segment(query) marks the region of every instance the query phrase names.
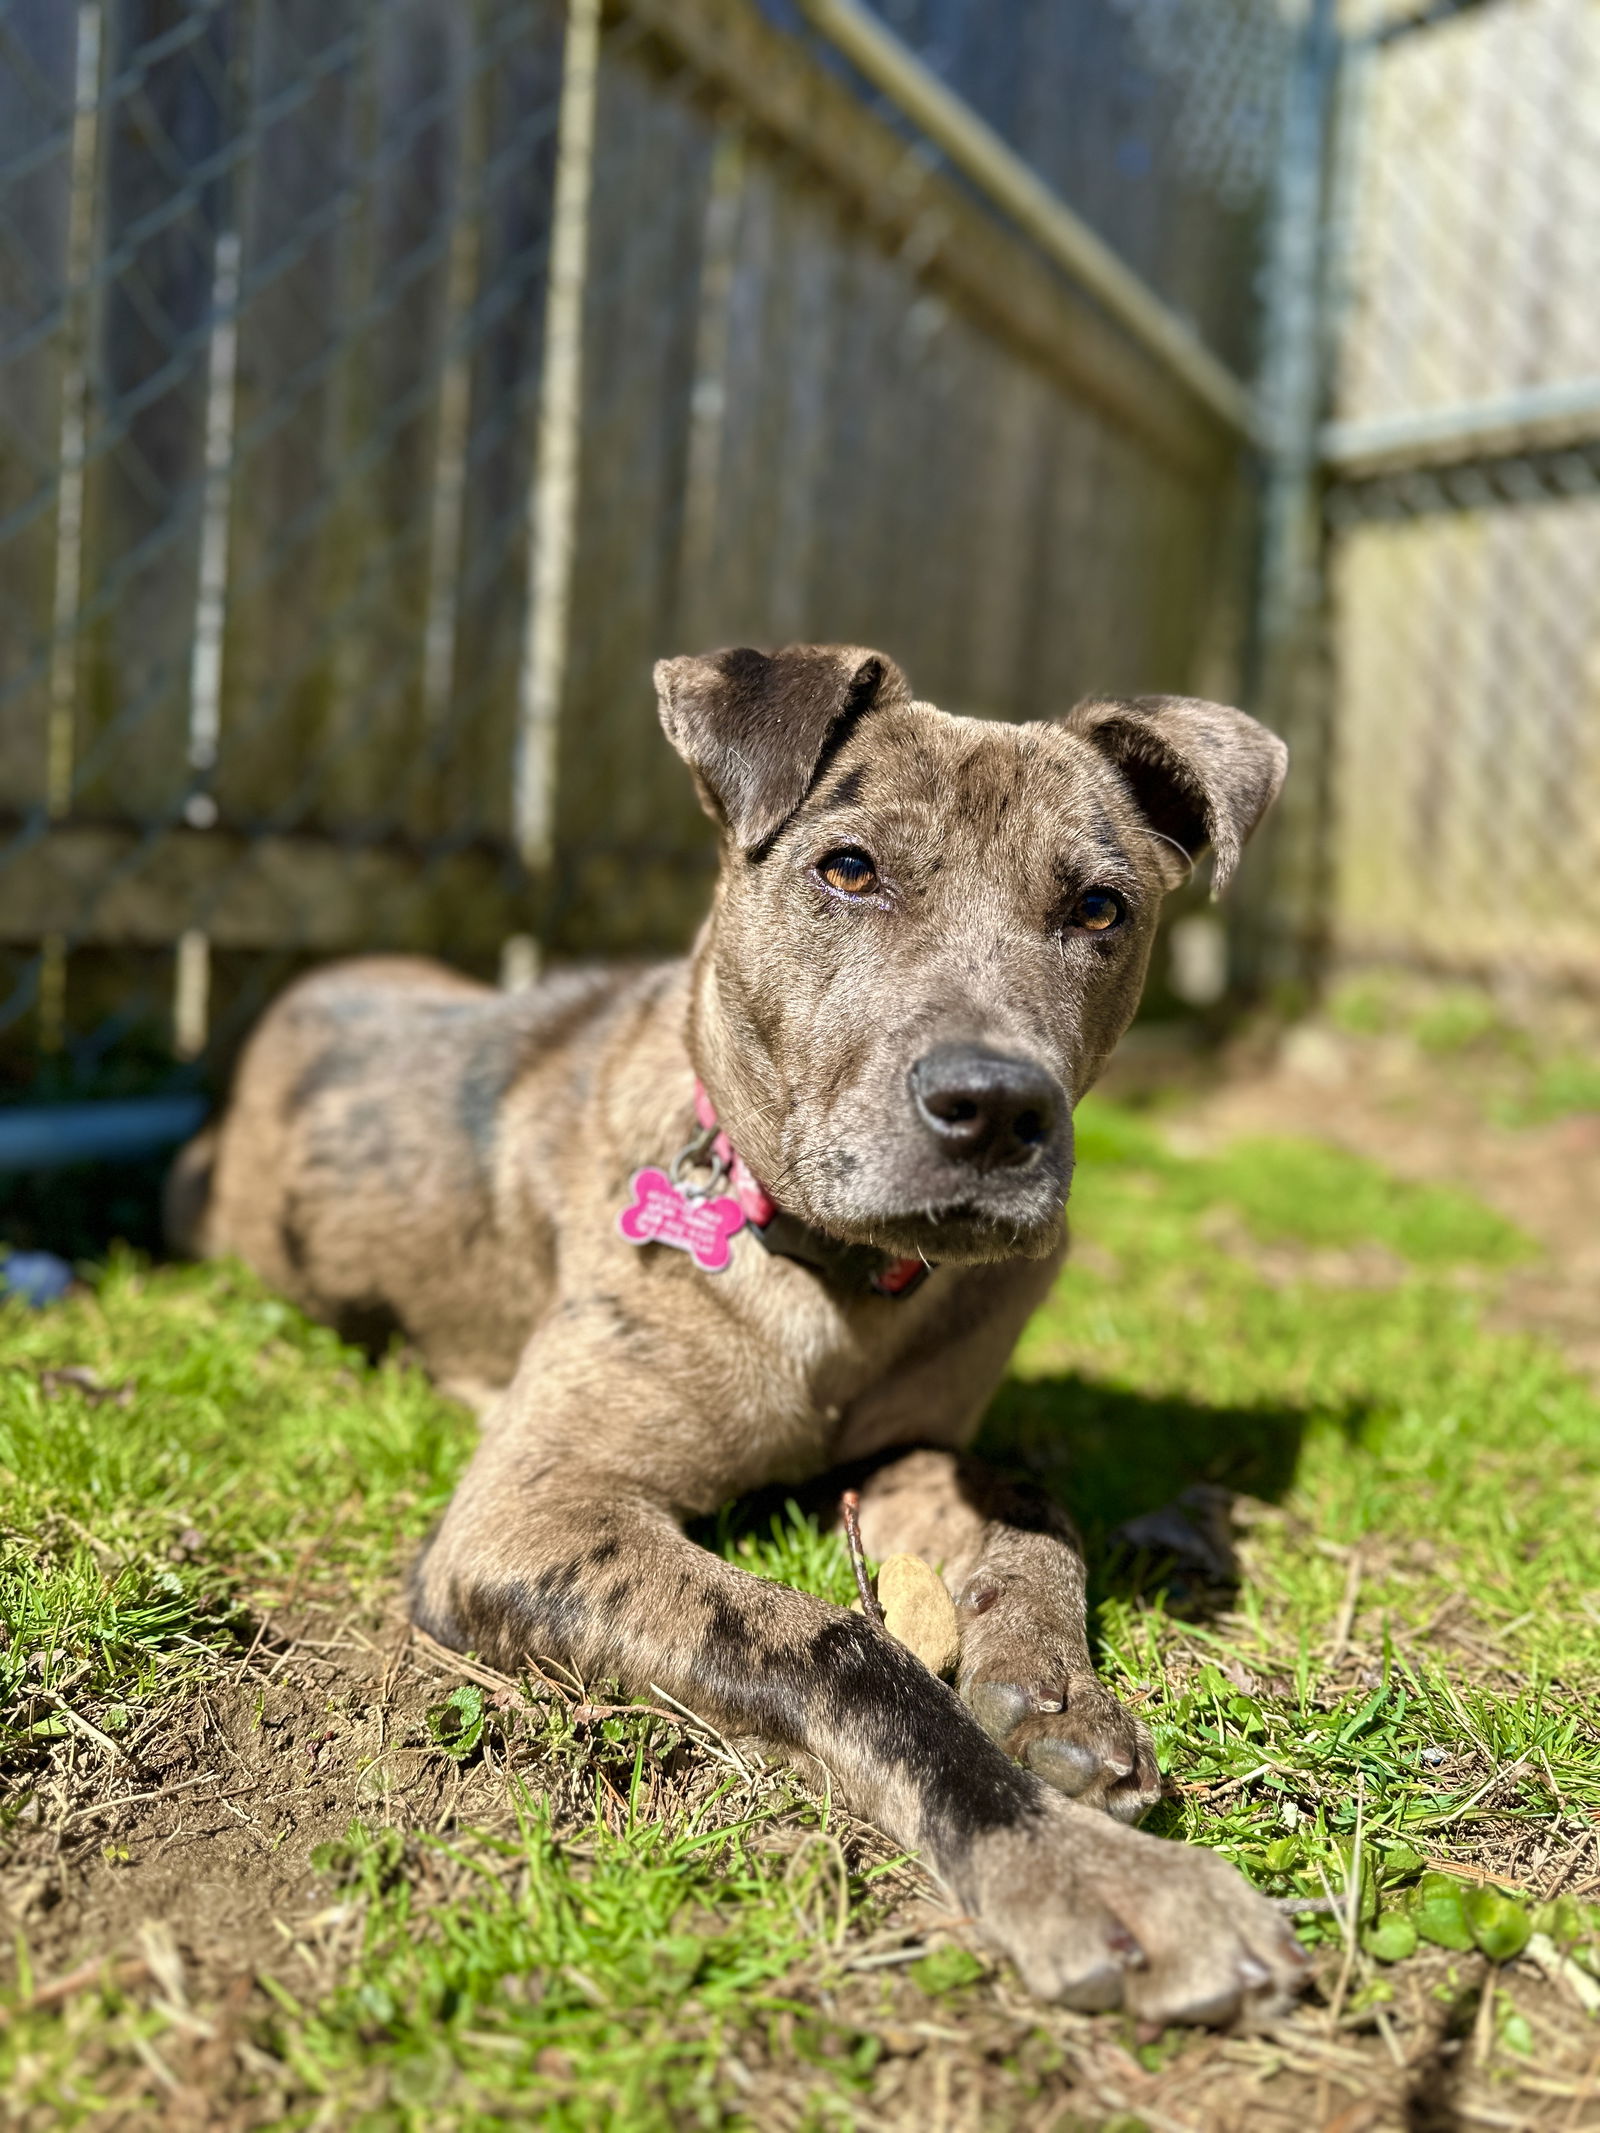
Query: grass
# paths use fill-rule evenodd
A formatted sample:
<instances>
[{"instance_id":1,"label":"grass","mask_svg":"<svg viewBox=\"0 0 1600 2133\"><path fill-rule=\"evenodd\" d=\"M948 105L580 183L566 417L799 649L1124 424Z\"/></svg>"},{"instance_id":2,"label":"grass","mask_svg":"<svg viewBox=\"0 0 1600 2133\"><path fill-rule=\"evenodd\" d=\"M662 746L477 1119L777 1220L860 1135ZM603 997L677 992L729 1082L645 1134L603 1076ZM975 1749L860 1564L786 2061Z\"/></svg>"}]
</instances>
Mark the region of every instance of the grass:
<instances>
[{"instance_id":1,"label":"grass","mask_svg":"<svg viewBox=\"0 0 1600 2133\"><path fill-rule=\"evenodd\" d=\"M828 2070L827 2090L848 2097L874 2062L871 2042L784 1985L798 1965L828 1940L846 1901L870 1902L870 1891L835 1868L839 1852L825 1843L787 1853L762 1845L773 1810L729 1822L718 1819L719 1793L674 1826L639 1821L637 1808L615 1832L601 1822L577 1844L556 1842L547 1810L517 1786L511 1836L406 1840L359 1826L325 1854L327 1871L364 1911L363 1946L348 1978L312 2008L279 1987L275 2040L313 2095L350 2098L376 2071L391 2094L398 2075L407 2109L429 2124L438 2112L484 2117L520 2099L536 2103L541 2125L577 2131L606 2116L625 2126L667 2119L716 2123L733 2097L724 2064L750 2034L781 2023L788 2055ZM419 1932L422 1890L435 1895Z\"/></svg>"},{"instance_id":2,"label":"grass","mask_svg":"<svg viewBox=\"0 0 1600 2133\"><path fill-rule=\"evenodd\" d=\"M1600 1402L1550 1349L1483 1325L1497 1276L1533 1247L1467 1195L1409 1184L1313 1143L1246 1143L1207 1159L1178 1156L1140 1114L1095 1103L1082 1112L1073 1270L1029 1329L985 1431L991 1448L1058 1484L1087 1529L1103 1669L1151 1723L1173 1789L1154 1826L1222 1849L1274 1894L1351 1894L1361 1942L1349 1955L1339 2036L1451 1994L1531 1928L1600 1969L1585 1842L1600 1816ZM390 2126L848 2124L913 2087L919 2022L954 2038L1005 2114L1067 2093L1064 2055L1122 2030L1018 2007L1014 1987L945 1935L915 1962L852 1968L891 1931L912 1876L785 1777L748 1773L665 1717L521 1697L458 1677L426 1689L406 1752L471 1789L454 1811L395 1825L368 1806L315 1852L317 1933L253 1962L221 2086L240 2122ZM471 1426L399 1362L371 1369L233 1269L151 1271L121 1256L64 1306L0 1320L0 1840L23 1864L93 1789L134 1785L119 1764L181 1735L221 1679L239 1680L265 1622L314 1600L378 1610L467 1456ZM0 2090L23 2125L114 2123L127 2098L160 2099L159 2068L215 2023L110 1966L53 2000L35 1943L73 1944L28 1913L0 2034ZM1118 1548L1117 1525L1203 1481L1243 1492L1249 1514L1237 1598ZM842 1549L797 1512L724 1517L704 1537L750 1567L843 1600L852 1589ZM1482 2003L1511 2070L1549 2044L1511 1986ZM1149 2068L1188 2065L1194 2042L1121 2040ZM1343 1966L1342 1920L1310 1917L1300 1930ZM1566 1907L1536 1907L1557 1879Z\"/></svg>"},{"instance_id":3,"label":"grass","mask_svg":"<svg viewBox=\"0 0 1600 2133\"><path fill-rule=\"evenodd\" d=\"M171 1269L152 1275L126 1254L115 1256L83 1297L41 1315L4 1305L0 1432L0 1758L67 1724L59 1715L22 1716L35 1702L70 1692L114 1731L191 1683L210 1655L248 1636L246 1602L260 1590L279 1589L303 1560L342 1573L357 1594L370 1594L393 1576L395 1538L418 1537L443 1506L472 1440L470 1425L413 1371L387 1366L374 1371L239 1270Z\"/></svg>"},{"instance_id":4,"label":"grass","mask_svg":"<svg viewBox=\"0 0 1600 2133\"><path fill-rule=\"evenodd\" d=\"M1566 1002L1564 1014L1553 1015L1548 1001L1541 1015L1529 1024L1515 1020L1489 990L1479 984L1423 978L1411 972L1377 970L1349 978L1336 988L1327 1008L1331 1025L1359 1039L1380 1038L1410 1046L1439 1072L1463 1082L1481 1098L1487 1117L1515 1129L1600 1111L1600 1059L1596 1055L1597 1028L1592 1007L1586 1013L1575 998Z\"/></svg>"}]
</instances>

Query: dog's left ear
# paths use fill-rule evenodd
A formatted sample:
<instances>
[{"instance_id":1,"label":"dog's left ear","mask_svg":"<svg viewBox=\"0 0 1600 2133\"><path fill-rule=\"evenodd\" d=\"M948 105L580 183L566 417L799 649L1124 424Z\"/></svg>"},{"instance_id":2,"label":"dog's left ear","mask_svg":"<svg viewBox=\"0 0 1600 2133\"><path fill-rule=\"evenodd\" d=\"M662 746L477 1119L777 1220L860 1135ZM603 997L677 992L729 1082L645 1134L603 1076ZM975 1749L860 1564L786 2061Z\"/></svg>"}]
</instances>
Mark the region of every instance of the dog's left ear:
<instances>
[{"instance_id":1,"label":"dog's left ear","mask_svg":"<svg viewBox=\"0 0 1600 2133\"><path fill-rule=\"evenodd\" d=\"M871 708L910 701L910 689L898 667L882 654L861 647L797 645L769 656L749 647L660 661L654 669L661 721L670 740L694 773L704 807L744 850L756 849L773 836L803 799L820 770L858 718Z\"/></svg>"},{"instance_id":2,"label":"dog's left ear","mask_svg":"<svg viewBox=\"0 0 1600 2133\"><path fill-rule=\"evenodd\" d=\"M1121 700L1090 699L1074 708L1062 723L1112 759L1153 831L1195 860L1207 844L1213 849L1213 892L1219 892L1233 872L1244 844L1281 789L1288 767L1288 750L1280 738L1248 715L1223 705L1182 697L1152 696Z\"/></svg>"}]
</instances>

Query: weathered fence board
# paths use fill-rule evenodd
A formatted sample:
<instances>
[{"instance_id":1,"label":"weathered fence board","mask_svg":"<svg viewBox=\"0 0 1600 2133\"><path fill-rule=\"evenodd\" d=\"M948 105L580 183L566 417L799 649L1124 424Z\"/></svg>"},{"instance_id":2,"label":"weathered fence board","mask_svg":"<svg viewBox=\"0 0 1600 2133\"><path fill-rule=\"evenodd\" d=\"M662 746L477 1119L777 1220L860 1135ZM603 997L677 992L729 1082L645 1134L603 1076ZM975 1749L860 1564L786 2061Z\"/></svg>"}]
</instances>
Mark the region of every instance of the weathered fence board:
<instances>
[{"instance_id":1,"label":"weathered fence board","mask_svg":"<svg viewBox=\"0 0 1600 2133\"><path fill-rule=\"evenodd\" d=\"M559 740L557 849L550 921L552 940L568 953L638 950L669 929L681 935L702 896L703 827L689 785L660 739L649 678L651 661L674 646L672 599L697 321L698 262L715 131L710 116L688 97L663 94L658 78L612 46L602 56L590 236L592 266L586 306L584 414L568 692Z\"/></svg>"},{"instance_id":2,"label":"weathered fence board","mask_svg":"<svg viewBox=\"0 0 1600 2133\"><path fill-rule=\"evenodd\" d=\"M476 221L478 241L467 356L470 396L463 456L460 536L451 665L445 711L449 741L435 778L438 832L448 836L511 835L511 776L518 684L526 631L528 489L531 481L560 78L562 11L557 0L494 0L474 62L482 144Z\"/></svg>"},{"instance_id":3,"label":"weathered fence board","mask_svg":"<svg viewBox=\"0 0 1600 2133\"><path fill-rule=\"evenodd\" d=\"M91 361L96 387L87 439L82 616L84 655L74 741L75 799L80 808L158 822L178 816L187 782L190 681L205 475L205 424L215 250L224 207L222 151L226 135L230 46L238 18L230 2L190 9L173 0L105 0L106 69L117 89L102 120L103 287Z\"/></svg>"},{"instance_id":4,"label":"weathered fence board","mask_svg":"<svg viewBox=\"0 0 1600 2133\"><path fill-rule=\"evenodd\" d=\"M0 807L40 807L46 798L52 645L56 580L58 457L61 447L61 395L68 329L68 250L76 45L74 13L58 0L14 0L0 10L0 521L7 621L0 633Z\"/></svg>"},{"instance_id":5,"label":"weathered fence board","mask_svg":"<svg viewBox=\"0 0 1600 2133\"><path fill-rule=\"evenodd\" d=\"M298 952L323 956L369 949L444 953L473 966L492 966L500 944L521 920L520 886L494 850L467 849L426 864L401 845L338 843L313 835L184 830L144 851L137 827L106 824L65 827L28 849L8 874L4 931L24 940L52 930L61 912L94 903L102 914L93 937L100 944L134 947L170 945L174 913L205 907L211 939L222 949L268 950L291 944Z\"/></svg>"},{"instance_id":6,"label":"weathered fence board","mask_svg":"<svg viewBox=\"0 0 1600 2133\"><path fill-rule=\"evenodd\" d=\"M356 95L366 47L363 0L262 0L255 13L251 79L255 110L254 147L241 175L239 315L229 539L230 579L213 792L225 818L262 824L295 812L322 742L337 681L330 593L344 584L340 550L341 409L345 323L342 300L356 190Z\"/></svg>"}]
</instances>

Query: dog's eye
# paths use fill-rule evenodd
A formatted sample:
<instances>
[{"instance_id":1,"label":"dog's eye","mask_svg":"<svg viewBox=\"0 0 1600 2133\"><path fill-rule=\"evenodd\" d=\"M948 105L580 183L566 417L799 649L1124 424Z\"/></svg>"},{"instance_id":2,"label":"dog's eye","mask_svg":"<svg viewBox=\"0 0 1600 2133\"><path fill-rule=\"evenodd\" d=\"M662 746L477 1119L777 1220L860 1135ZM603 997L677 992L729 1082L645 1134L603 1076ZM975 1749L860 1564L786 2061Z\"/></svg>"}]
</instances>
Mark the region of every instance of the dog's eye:
<instances>
[{"instance_id":1,"label":"dog's eye","mask_svg":"<svg viewBox=\"0 0 1600 2133\"><path fill-rule=\"evenodd\" d=\"M845 895L860 895L876 887L878 876L873 863L866 853L856 848L845 848L829 854L818 863L817 872L824 884Z\"/></svg>"},{"instance_id":2,"label":"dog's eye","mask_svg":"<svg viewBox=\"0 0 1600 2133\"><path fill-rule=\"evenodd\" d=\"M1071 929L1099 933L1103 933L1115 927L1123 917L1125 908L1120 897L1110 890L1092 887L1078 898L1070 911L1068 924Z\"/></svg>"}]
</instances>

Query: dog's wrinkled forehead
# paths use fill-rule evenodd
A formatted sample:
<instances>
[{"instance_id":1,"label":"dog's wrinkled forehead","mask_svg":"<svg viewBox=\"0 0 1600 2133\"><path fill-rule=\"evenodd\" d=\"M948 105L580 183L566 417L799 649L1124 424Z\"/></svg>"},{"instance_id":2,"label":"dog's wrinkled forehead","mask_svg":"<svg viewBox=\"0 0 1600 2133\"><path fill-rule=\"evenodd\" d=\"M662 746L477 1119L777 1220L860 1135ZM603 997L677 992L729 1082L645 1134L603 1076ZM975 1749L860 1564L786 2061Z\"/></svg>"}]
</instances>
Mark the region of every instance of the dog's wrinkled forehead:
<instances>
[{"instance_id":1,"label":"dog's wrinkled forehead","mask_svg":"<svg viewBox=\"0 0 1600 2133\"><path fill-rule=\"evenodd\" d=\"M1179 875L1204 845L1212 848L1217 887L1230 875L1244 842L1280 788L1288 760L1282 742L1246 715L1223 705L1176 697L1090 699L1048 724L1014 727L953 718L914 701L904 675L887 656L856 645L799 645L769 655L750 648L662 661L655 669L663 726L694 774L703 803L732 847L754 857L775 844L799 813L853 770L893 765L903 788L898 805L933 807L936 787L942 822L964 812L972 836L1018 841L1015 812L1024 789L1037 799L1020 834L1040 825L1052 799L1070 815L1079 800L1093 817L1097 800L1123 842L1141 824L1147 841L1173 849Z\"/></svg>"},{"instance_id":2,"label":"dog's wrinkled forehead","mask_svg":"<svg viewBox=\"0 0 1600 2133\"><path fill-rule=\"evenodd\" d=\"M1002 876L1043 884L1064 870L1125 879L1149 867L1153 856L1147 829L1117 771L1088 743L1056 727L1006 725L946 714L924 703L885 709L853 728L778 842L815 841L818 832L864 838L929 880L941 874L999 886Z\"/></svg>"}]
</instances>

